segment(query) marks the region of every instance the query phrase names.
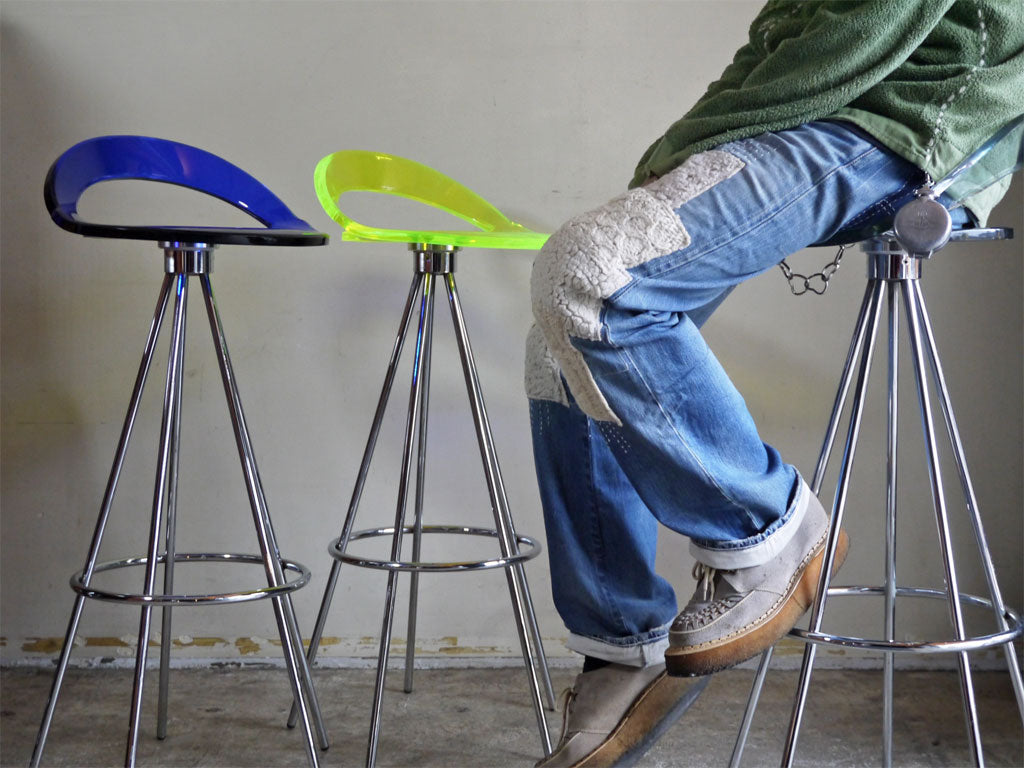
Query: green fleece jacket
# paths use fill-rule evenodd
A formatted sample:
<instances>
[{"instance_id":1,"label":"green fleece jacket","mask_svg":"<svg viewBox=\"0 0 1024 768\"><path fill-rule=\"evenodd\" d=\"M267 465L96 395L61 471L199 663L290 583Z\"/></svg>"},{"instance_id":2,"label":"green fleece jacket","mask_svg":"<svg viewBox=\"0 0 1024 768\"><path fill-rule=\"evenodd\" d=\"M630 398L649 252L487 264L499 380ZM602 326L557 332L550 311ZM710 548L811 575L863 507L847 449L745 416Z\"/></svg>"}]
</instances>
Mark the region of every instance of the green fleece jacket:
<instances>
[{"instance_id":1,"label":"green fleece jacket","mask_svg":"<svg viewBox=\"0 0 1024 768\"><path fill-rule=\"evenodd\" d=\"M631 187L672 170L691 155L732 140L790 128L812 120L837 119L852 121L883 144L939 180L1004 124L1024 112L1024 0L769 0L750 26L749 42L736 53L733 61L692 108L646 151L637 168ZM964 201L982 222L1009 185L1009 179Z\"/></svg>"}]
</instances>

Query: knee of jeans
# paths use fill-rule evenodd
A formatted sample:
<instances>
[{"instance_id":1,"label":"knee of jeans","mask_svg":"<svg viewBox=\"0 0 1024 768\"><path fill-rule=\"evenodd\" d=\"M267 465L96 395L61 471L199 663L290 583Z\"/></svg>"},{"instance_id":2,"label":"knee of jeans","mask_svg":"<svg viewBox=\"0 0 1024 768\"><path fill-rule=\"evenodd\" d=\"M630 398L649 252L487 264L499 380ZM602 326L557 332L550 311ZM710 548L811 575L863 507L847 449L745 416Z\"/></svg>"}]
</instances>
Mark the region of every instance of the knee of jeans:
<instances>
[{"instance_id":1,"label":"knee of jeans","mask_svg":"<svg viewBox=\"0 0 1024 768\"><path fill-rule=\"evenodd\" d=\"M583 411L596 420L619 421L601 393L583 357L570 340L575 339L602 342L602 311L605 301L632 281L630 269L686 248L692 239L677 211L686 202L737 172L745 164L727 152L713 150L692 156L679 167L648 186L632 190L601 207L570 219L551 236L536 258L531 279L531 293L534 315L552 356L559 365L573 395Z\"/></svg>"},{"instance_id":2,"label":"knee of jeans","mask_svg":"<svg viewBox=\"0 0 1024 768\"><path fill-rule=\"evenodd\" d=\"M679 247L688 242L685 230L671 211L657 210L649 194L638 190L616 199L599 209L574 217L556 231L537 255L531 278L531 294L534 315L540 336L534 336L533 344L543 339L547 355L559 367L580 407L593 419L617 421L580 353L571 343L573 338L600 342L602 338L601 315L604 300L631 280L627 267L630 253L637 254L651 248L649 234L653 230L672 234L664 244L666 248ZM646 213L641 224L639 218L630 213L642 211ZM543 362L535 347L534 363Z\"/></svg>"},{"instance_id":3,"label":"knee of jeans","mask_svg":"<svg viewBox=\"0 0 1024 768\"><path fill-rule=\"evenodd\" d=\"M614 199L602 207L570 219L551 236L536 258L531 279L531 292L534 314L550 344L555 330L576 338L601 341L601 312L604 300L632 281L628 269L689 245L689 234L671 207L644 189L637 189Z\"/></svg>"},{"instance_id":4,"label":"knee of jeans","mask_svg":"<svg viewBox=\"0 0 1024 768\"><path fill-rule=\"evenodd\" d=\"M531 290L534 316L539 330L533 337L533 373L540 381L540 366L545 364L545 357L558 367L576 401L589 417L602 421L619 421L603 396L582 354L572 343L572 339L583 339L600 343L602 339L602 311L605 300L631 281L630 267L686 247L690 241L688 233L671 207L645 189L637 189L617 198L600 208L573 218L555 232L538 254L532 271ZM544 355L538 352L541 340L544 344Z\"/></svg>"}]
</instances>

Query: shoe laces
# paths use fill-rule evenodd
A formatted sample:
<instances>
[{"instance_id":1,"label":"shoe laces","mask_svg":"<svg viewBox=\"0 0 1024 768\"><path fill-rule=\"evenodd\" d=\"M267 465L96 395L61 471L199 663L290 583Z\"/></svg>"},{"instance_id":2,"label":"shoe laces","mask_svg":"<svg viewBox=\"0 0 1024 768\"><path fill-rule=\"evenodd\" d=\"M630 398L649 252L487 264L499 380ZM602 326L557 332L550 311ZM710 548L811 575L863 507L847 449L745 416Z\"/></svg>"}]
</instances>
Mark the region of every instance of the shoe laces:
<instances>
[{"instance_id":1,"label":"shoe laces","mask_svg":"<svg viewBox=\"0 0 1024 768\"><path fill-rule=\"evenodd\" d=\"M715 592L720 573L730 573L698 562L692 568L692 575L698 582L698 590L701 595L700 602L690 605L679 617L683 628L691 631L699 628L715 620L733 607L743 599L739 594L727 594L716 599Z\"/></svg>"},{"instance_id":2,"label":"shoe laces","mask_svg":"<svg viewBox=\"0 0 1024 768\"><path fill-rule=\"evenodd\" d=\"M691 573L694 579L698 580L698 585L701 590L703 600L709 602L714 598L715 578L719 570L698 561L695 563Z\"/></svg>"}]
</instances>

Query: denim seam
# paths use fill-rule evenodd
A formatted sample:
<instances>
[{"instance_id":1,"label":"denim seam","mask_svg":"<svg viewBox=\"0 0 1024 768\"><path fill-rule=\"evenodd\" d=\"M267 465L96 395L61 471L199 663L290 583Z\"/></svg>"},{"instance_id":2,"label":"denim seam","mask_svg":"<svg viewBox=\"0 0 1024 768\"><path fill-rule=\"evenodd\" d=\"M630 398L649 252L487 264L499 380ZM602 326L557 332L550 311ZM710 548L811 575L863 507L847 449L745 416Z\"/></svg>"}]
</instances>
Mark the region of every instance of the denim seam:
<instances>
[{"instance_id":1,"label":"denim seam","mask_svg":"<svg viewBox=\"0 0 1024 768\"><path fill-rule=\"evenodd\" d=\"M590 513L588 520L588 530L595 553L595 565L603 572L605 563L607 559L604 538L600 529L601 516L598 512L593 493L588 494ZM603 577L598 580L598 587L603 597L603 602L623 630L627 630L625 619L608 590ZM592 489L597 488L594 479L593 452L592 444L593 438L589 424L586 430L586 447L588 460L586 464L587 480L587 488Z\"/></svg>"},{"instance_id":2,"label":"denim seam","mask_svg":"<svg viewBox=\"0 0 1024 768\"><path fill-rule=\"evenodd\" d=\"M812 493L797 471L797 488L792 503L788 505L782 516L763 531L748 538L737 541L721 542L695 538L691 537L691 544L703 550L727 553L741 552L761 544L793 519L802 500L803 495Z\"/></svg>"},{"instance_id":3,"label":"denim seam","mask_svg":"<svg viewBox=\"0 0 1024 768\"><path fill-rule=\"evenodd\" d=\"M857 164L870 155L881 151L876 147L872 146L842 165L832 168L829 172L813 182L804 190L783 205L776 208L764 218L751 225L741 232L735 233L728 239L716 244L709 244L704 250L690 253L690 258L657 271L653 266L649 274L639 277L634 276L634 280L605 300L608 302L616 300L649 278L658 277L689 265L698 259L711 254L763 226L789 208L837 173L844 169Z\"/></svg>"},{"instance_id":4,"label":"denim seam","mask_svg":"<svg viewBox=\"0 0 1024 768\"><path fill-rule=\"evenodd\" d=\"M667 637L669 633L670 623L654 629L632 635L627 638L608 638L570 630L572 634L598 642L621 648L631 648L655 643Z\"/></svg>"},{"instance_id":5,"label":"denim seam","mask_svg":"<svg viewBox=\"0 0 1024 768\"><path fill-rule=\"evenodd\" d=\"M660 400L654 392L627 349L622 348L622 352L629 361L631 366L663 416L665 421L692 459L701 470L707 480L722 496L727 502L740 509L745 513L752 524L757 522L752 513L746 506L740 504L725 491L705 466L672 421Z\"/></svg>"},{"instance_id":6,"label":"denim seam","mask_svg":"<svg viewBox=\"0 0 1024 768\"><path fill-rule=\"evenodd\" d=\"M840 226L840 231L855 226L864 221L879 211L891 214L895 214L895 208L892 201L905 193L907 189L917 185L917 182L913 180L907 180L900 188L874 203L866 208L851 219Z\"/></svg>"}]
</instances>

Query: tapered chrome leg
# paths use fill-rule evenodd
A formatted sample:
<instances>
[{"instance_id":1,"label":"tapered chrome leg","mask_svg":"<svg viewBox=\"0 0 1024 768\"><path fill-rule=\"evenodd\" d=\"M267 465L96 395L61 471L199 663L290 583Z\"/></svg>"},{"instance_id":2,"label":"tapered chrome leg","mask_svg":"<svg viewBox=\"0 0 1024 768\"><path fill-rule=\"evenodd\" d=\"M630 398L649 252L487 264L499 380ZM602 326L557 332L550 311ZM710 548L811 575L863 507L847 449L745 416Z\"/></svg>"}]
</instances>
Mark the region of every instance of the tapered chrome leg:
<instances>
[{"instance_id":1,"label":"tapered chrome leg","mask_svg":"<svg viewBox=\"0 0 1024 768\"><path fill-rule=\"evenodd\" d=\"M555 711L555 697L551 681L545 652L525 571L524 565L520 562L513 566L513 572L520 585L521 593L523 597L528 629L539 669L539 674L546 705L549 710ZM515 530L496 450L491 450L492 470L498 492L500 514L507 526L507 534L517 555L519 551L517 534ZM484 425L487 441L493 446L495 442L491 430L489 419L484 419ZM474 383L478 399L483 403L483 395L478 375L474 375ZM471 348L467 345L470 361L475 373L476 367Z\"/></svg>"},{"instance_id":2,"label":"tapered chrome leg","mask_svg":"<svg viewBox=\"0 0 1024 768\"><path fill-rule=\"evenodd\" d=\"M886 484L887 490L886 517L886 549L884 629L886 639L892 642L895 638L895 606L897 583L895 563L897 488L898 409L898 288L894 282L887 282L888 324L888 387ZM883 684L883 765L887 768L892 765L893 723L894 654L887 651L884 655Z\"/></svg>"},{"instance_id":3,"label":"tapered chrome leg","mask_svg":"<svg viewBox=\"0 0 1024 768\"><path fill-rule=\"evenodd\" d=\"M222 326L208 275L202 274L201 279L213 338L249 499L269 586L276 587L286 582L264 499L253 452ZM318 766L318 761L310 720L310 709L319 722L319 711L308 670L304 667L302 650L293 613L288 602L283 597L273 597L272 602L295 700L299 703L306 740L307 757L311 766ZM326 734L321 730L321 742L326 742Z\"/></svg>"},{"instance_id":4,"label":"tapered chrome leg","mask_svg":"<svg viewBox=\"0 0 1024 768\"><path fill-rule=\"evenodd\" d=\"M274 553L273 561L264 564L276 573L280 583L284 581L284 574L280 564L282 559L271 519L262 481L256 461L250 433L248 429L231 361L227 353L226 341L224 337L214 295L208 278L204 278L204 295L207 299L207 308L219 355L223 349L224 364L231 384L229 401L238 418L239 433L235 437L241 439L245 454L249 459L252 470L258 507L264 521L270 550ZM321 749L329 749L329 740L323 720L321 710L308 663L302 649L302 642L291 594L287 592L279 598L286 628L296 652L295 659L309 702L309 707Z\"/></svg>"},{"instance_id":5,"label":"tapered chrome leg","mask_svg":"<svg viewBox=\"0 0 1024 768\"><path fill-rule=\"evenodd\" d=\"M180 449L181 405L181 385L179 381L177 402L175 406L173 422L173 441L174 449L171 454L167 492L167 502L165 530L164 579L163 591L165 595L173 594L177 507L177 497ZM157 739L166 739L167 729L169 685L169 665L172 640L172 606L165 606L161 612L161 637L157 727ZM178 350L181 356L178 362L179 377L184 368L184 345Z\"/></svg>"},{"instance_id":6,"label":"tapered chrome leg","mask_svg":"<svg viewBox=\"0 0 1024 768\"><path fill-rule=\"evenodd\" d=\"M103 536L116 491L142 394L148 375L173 282L173 276L169 274L164 277L126 415L115 452L114 459L83 571L83 580L86 585L91 581ZM30 764L33 768L37 768L41 759L80 620L85 598L80 593L76 597L40 728L38 732Z\"/></svg>"},{"instance_id":7,"label":"tapered chrome leg","mask_svg":"<svg viewBox=\"0 0 1024 768\"><path fill-rule=\"evenodd\" d=\"M884 289L884 281L874 279L868 313L871 320L860 365L845 449L829 526L828 538L822 564L817 593L811 610L810 631L815 632L820 630L846 502L862 417L872 354L880 318L881 296ZM805 646L798 688L782 762L787 768L792 765L808 691L816 648L815 644L809 643Z\"/></svg>"},{"instance_id":8,"label":"tapered chrome leg","mask_svg":"<svg viewBox=\"0 0 1024 768\"><path fill-rule=\"evenodd\" d=\"M753 718L770 664L773 653L774 645L763 652L756 670L741 725L730 757L729 768L739 768Z\"/></svg>"},{"instance_id":9,"label":"tapered chrome leg","mask_svg":"<svg viewBox=\"0 0 1024 768\"><path fill-rule=\"evenodd\" d=\"M174 325L168 363L158 465L156 478L143 594L149 596L155 595L161 521L166 485L173 454L177 452L174 427L175 412L180 408L181 386L181 364L183 356L188 287L188 275L175 274L176 299L174 311ZM141 614L125 762L126 766L134 766L136 761L145 671L151 622L152 605L143 605Z\"/></svg>"},{"instance_id":10,"label":"tapered chrome leg","mask_svg":"<svg viewBox=\"0 0 1024 768\"><path fill-rule=\"evenodd\" d=\"M928 345L929 359L954 456L987 583L998 628L1005 632L1009 627L1006 617L1007 610L996 577L994 565L984 532L978 503L968 469L964 450L938 353L924 297L919 285L914 285L921 322ZM1012 643L1007 643L1003 647L1020 714L1024 721L1024 686L1022 682L1021 669Z\"/></svg>"},{"instance_id":11,"label":"tapered chrome leg","mask_svg":"<svg viewBox=\"0 0 1024 768\"><path fill-rule=\"evenodd\" d=\"M419 562L421 558L424 491L426 476L426 455L433 329L434 321L435 292L432 279L424 331L423 354L423 373L420 392L421 399L418 432L417 462L413 533L412 562ZM410 589L407 631L407 640L404 685L405 693L411 693L413 689L419 574L416 570L410 573Z\"/></svg>"},{"instance_id":12,"label":"tapered chrome leg","mask_svg":"<svg viewBox=\"0 0 1024 768\"><path fill-rule=\"evenodd\" d=\"M490 438L489 424L483 400L480 395L479 378L475 364L453 274L449 273L445 275L448 294L457 340L490 496L503 557L508 557L518 551L515 541L510 535L512 526L502 500L494 470L496 462L493 442ZM536 662L527 631L528 621L521 585L511 569L506 569L506 573L525 664L528 670L535 713L545 755L551 754L551 746L536 669Z\"/></svg>"},{"instance_id":13,"label":"tapered chrome leg","mask_svg":"<svg viewBox=\"0 0 1024 768\"><path fill-rule=\"evenodd\" d=\"M956 639L965 639L966 635L948 520L944 496L931 407L927 389L924 355L918 304L918 294L911 285L903 283L903 290L921 414L929 467L929 473L945 572L950 611ZM967 652L958 654L961 688L964 703L970 749L976 765L980 766L984 764L971 671Z\"/></svg>"},{"instance_id":14,"label":"tapered chrome leg","mask_svg":"<svg viewBox=\"0 0 1024 768\"><path fill-rule=\"evenodd\" d=\"M425 358L423 354L423 347L434 275L428 273L423 275L423 290L407 416L404 445L391 555L391 562L400 561L402 539L410 478L412 471L412 458L418 423ZM380 731L381 710L393 624L396 599L397 572L392 570L388 574L377 671L366 762L368 767L372 767L375 763Z\"/></svg>"},{"instance_id":15,"label":"tapered chrome leg","mask_svg":"<svg viewBox=\"0 0 1024 768\"><path fill-rule=\"evenodd\" d=\"M417 272L413 278L403 312L387 369L383 386L377 405L355 484L339 539L339 551L346 551L358 508L393 385L399 362L423 276ZM340 560L332 560L332 565L310 641L307 657L309 666L314 663L319 647L337 583L341 564ZM287 722L289 727L294 727L298 717L297 705L293 703Z\"/></svg>"},{"instance_id":16,"label":"tapered chrome leg","mask_svg":"<svg viewBox=\"0 0 1024 768\"><path fill-rule=\"evenodd\" d=\"M833 448L839 425L856 369L856 363L861 354L869 326L870 312L874 290L873 284L869 281L866 287L848 352L843 368L838 389L810 488L817 497L820 493L826 470ZM770 647L763 654L756 673L730 761L730 768L738 768L770 663L774 649Z\"/></svg>"},{"instance_id":17,"label":"tapered chrome leg","mask_svg":"<svg viewBox=\"0 0 1024 768\"><path fill-rule=\"evenodd\" d=\"M329 549L335 558L311 640L308 658L312 659L320 641L342 561L349 562L343 555L353 533L354 519L393 382L416 296L420 295L420 309L395 520L390 561L366 565L388 569L388 575L366 761L369 767L375 763L379 740L383 692L385 686L397 596L397 578L399 570L411 571L410 609L407 640L405 690L411 690L414 673L418 582L426 472L430 374L436 277L450 279L454 250L415 249L416 271L398 335L342 533ZM482 532L498 536L504 558L521 557L500 474L476 372L456 293L452 307L476 428L495 517L495 532ZM535 689L535 699L539 702L537 675L530 645L531 640L544 656L520 560L505 565L526 658ZM405 522L413 471L413 452L417 455L414 524L407 528ZM412 564L404 564L401 559L404 532L413 532ZM554 700L544 666L549 701ZM540 720L545 738L547 734L541 706ZM429 570L437 569L435 564L423 564ZM533 623L522 616L525 609ZM550 754L549 740L544 746Z\"/></svg>"},{"instance_id":18,"label":"tapered chrome leg","mask_svg":"<svg viewBox=\"0 0 1024 768\"><path fill-rule=\"evenodd\" d=\"M882 651L884 655L883 690L883 764L891 766L893 747L894 650L956 652L969 746L975 765L983 765L983 753L968 651L1002 643L1019 708L1024 721L1024 686L1019 665L1011 639L1019 635L1019 619L1003 603L984 532L962 445L919 282L921 261L904 253L895 242L883 238L864 246L869 255L869 302L865 299L837 400L816 475L815 493L827 461L837 413L843 406L852 360L860 353L861 367L851 416L846 451L840 473L819 588L812 610L809 631L794 631L807 642L797 696L782 765L792 765L817 642L830 642ZM863 406L864 388L878 324L882 284L888 297L888 396L885 583L883 587L845 587L829 590L836 535L841 523ZM898 423L899 297L903 294L937 527L947 588L943 591L899 588L895 565L898 470ZM925 357L933 376L991 597L990 601L960 593L927 380ZM840 594L883 594L885 640L830 636L820 631L820 621L829 592ZM904 595L946 598L956 639L948 642L901 643L896 640L896 598ZM963 603L992 607L999 633L968 638L963 617ZM756 677L731 763L738 764L770 656L766 652ZM874 317L865 351L858 352L864 338L864 319L868 313Z\"/></svg>"}]
</instances>

